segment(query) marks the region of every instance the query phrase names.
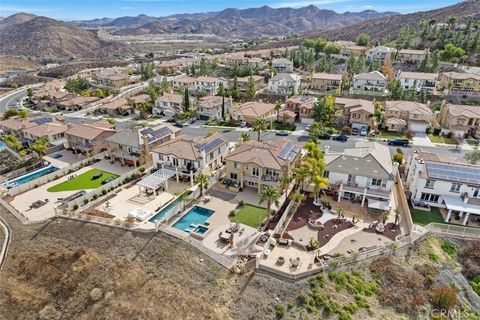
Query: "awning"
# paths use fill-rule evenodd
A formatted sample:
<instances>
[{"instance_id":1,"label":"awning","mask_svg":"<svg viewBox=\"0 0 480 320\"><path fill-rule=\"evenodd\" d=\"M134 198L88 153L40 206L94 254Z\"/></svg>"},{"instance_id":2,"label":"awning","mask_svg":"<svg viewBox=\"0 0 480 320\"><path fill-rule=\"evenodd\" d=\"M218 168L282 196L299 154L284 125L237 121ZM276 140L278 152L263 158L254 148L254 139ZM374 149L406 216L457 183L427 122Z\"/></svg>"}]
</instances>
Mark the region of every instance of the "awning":
<instances>
[{"instance_id":1,"label":"awning","mask_svg":"<svg viewBox=\"0 0 480 320\"><path fill-rule=\"evenodd\" d=\"M176 173L175 171L163 168L144 178L136 184L139 186L142 186L146 188L152 189L156 189L160 187L166 181L170 178L177 174Z\"/></svg>"},{"instance_id":2,"label":"awning","mask_svg":"<svg viewBox=\"0 0 480 320\"><path fill-rule=\"evenodd\" d=\"M447 196L442 196L448 211L449 210L456 211L480 215L480 206L478 205L473 204L469 203L464 203L463 199L459 197Z\"/></svg>"},{"instance_id":3,"label":"awning","mask_svg":"<svg viewBox=\"0 0 480 320\"><path fill-rule=\"evenodd\" d=\"M369 199L368 202L368 208L370 208L380 210L390 210L389 202L385 201L377 200L373 200Z\"/></svg>"}]
</instances>

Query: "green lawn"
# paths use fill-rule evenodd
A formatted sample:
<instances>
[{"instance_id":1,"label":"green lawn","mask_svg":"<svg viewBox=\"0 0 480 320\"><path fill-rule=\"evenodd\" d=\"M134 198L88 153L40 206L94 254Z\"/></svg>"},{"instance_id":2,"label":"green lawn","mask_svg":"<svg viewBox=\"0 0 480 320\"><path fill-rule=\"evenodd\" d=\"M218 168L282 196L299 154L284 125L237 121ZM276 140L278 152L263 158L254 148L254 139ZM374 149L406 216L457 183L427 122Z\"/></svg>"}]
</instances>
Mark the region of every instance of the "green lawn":
<instances>
[{"instance_id":1,"label":"green lawn","mask_svg":"<svg viewBox=\"0 0 480 320\"><path fill-rule=\"evenodd\" d=\"M235 223L238 222L250 226L254 228L258 228L263 220L267 217L267 212L265 208L258 207L251 205L246 204L232 217L230 217L230 220Z\"/></svg>"},{"instance_id":2,"label":"green lawn","mask_svg":"<svg viewBox=\"0 0 480 320\"><path fill-rule=\"evenodd\" d=\"M430 212L426 211L418 210L410 206L410 210L412 218L414 223L418 225L424 226L432 222L439 223L445 223L439 210L437 207L431 207L431 211Z\"/></svg>"},{"instance_id":3,"label":"green lawn","mask_svg":"<svg viewBox=\"0 0 480 320\"><path fill-rule=\"evenodd\" d=\"M382 130L380 133L380 138L385 139L406 139L406 137L399 132L390 131Z\"/></svg>"},{"instance_id":4,"label":"green lawn","mask_svg":"<svg viewBox=\"0 0 480 320\"><path fill-rule=\"evenodd\" d=\"M47 189L48 192L52 192L73 191L87 189L95 189L101 186L101 182L109 177L117 177L119 176L108 172L97 169L92 169L80 175L69 181L62 182ZM102 173L101 177L95 180L92 180L92 176L98 173Z\"/></svg>"},{"instance_id":5,"label":"green lawn","mask_svg":"<svg viewBox=\"0 0 480 320\"><path fill-rule=\"evenodd\" d=\"M454 138L450 138L439 136L435 136L431 134L428 135L428 136L431 141L431 142L435 143L448 144L456 144L456 140Z\"/></svg>"}]
</instances>

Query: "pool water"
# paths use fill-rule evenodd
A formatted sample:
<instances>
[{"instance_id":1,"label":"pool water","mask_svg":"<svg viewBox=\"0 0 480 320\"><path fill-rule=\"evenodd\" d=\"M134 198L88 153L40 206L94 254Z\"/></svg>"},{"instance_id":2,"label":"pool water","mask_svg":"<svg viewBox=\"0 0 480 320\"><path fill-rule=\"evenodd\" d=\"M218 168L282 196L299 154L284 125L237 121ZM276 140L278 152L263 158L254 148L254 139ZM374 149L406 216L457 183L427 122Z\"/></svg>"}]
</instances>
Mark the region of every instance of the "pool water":
<instances>
[{"instance_id":1,"label":"pool water","mask_svg":"<svg viewBox=\"0 0 480 320\"><path fill-rule=\"evenodd\" d=\"M40 169L39 169L30 173L28 173L17 178L9 180L3 184L8 188L12 188L16 186L20 185L38 178L42 176L46 175L57 170L58 170L58 168L51 165L48 166Z\"/></svg>"},{"instance_id":2,"label":"pool water","mask_svg":"<svg viewBox=\"0 0 480 320\"><path fill-rule=\"evenodd\" d=\"M208 227L201 225L198 226L192 231L198 234L203 235L208 231Z\"/></svg>"},{"instance_id":3,"label":"pool water","mask_svg":"<svg viewBox=\"0 0 480 320\"><path fill-rule=\"evenodd\" d=\"M214 211L199 206L195 206L188 211L185 215L176 222L173 226L175 228L182 231L189 232L196 228L199 225L205 224L205 222L209 217L213 215ZM203 233L207 232L205 230Z\"/></svg>"},{"instance_id":4,"label":"pool water","mask_svg":"<svg viewBox=\"0 0 480 320\"><path fill-rule=\"evenodd\" d=\"M2 151L5 147L5 143L0 141L0 151Z\"/></svg>"},{"instance_id":5,"label":"pool water","mask_svg":"<svg viewBox=\"0 0 480 320\"><path fill-rule=\"evenodd\" d=\"M155 223L161 220L169 213L179 204L181 203L181 200L178 196L177 198L173 200L165 206L160 209L153 217L148 220L150 222ZM188 194L191 194L191 191L188 191Z\"/></svg>"}]
</instances>

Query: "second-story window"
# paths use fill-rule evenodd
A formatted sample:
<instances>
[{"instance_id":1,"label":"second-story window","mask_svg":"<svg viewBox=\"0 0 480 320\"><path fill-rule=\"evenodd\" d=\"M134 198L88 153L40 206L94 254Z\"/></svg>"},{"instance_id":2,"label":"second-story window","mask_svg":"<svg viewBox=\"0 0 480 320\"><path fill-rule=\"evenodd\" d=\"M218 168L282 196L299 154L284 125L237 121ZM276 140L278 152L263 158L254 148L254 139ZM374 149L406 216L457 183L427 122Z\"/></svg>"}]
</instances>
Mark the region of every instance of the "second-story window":
<instances>
[{"instance_id":1,"label":"second-story window","mask_svg":"<svg viewBox=\"0 0 480 320\"><path fill-rule=\"evenodd\" d=\"M252 174L253 176L257 176L258 178L259 174L259 169L255 167L253 167L252 170Z\"/></svg>"},{"instance_id":2,"label":"second-story window","mask_svg":"<svg viewBox=\"0 0 480 320\"><path fill-rule=\"evenodd\" d=\"M434 188L435 181L433 180L428 179L427 181L426 179L425 188L432 189Z\"/></svg>"},{"instance_id":3,"label":"second-story window","mask_svg":"<svg viewBox=\"0 0 480 320\"><path fill-rule=\"evenodd\" d=\"M233 167L235 168L233 169L238 169L239 165L238 166L238 162L234 162Z\"/></svg>"},{"instance_id":4,"label":"second-story window","mask_svg":"<svg viewBox=\"0 0 480 320\"><path fill-rule=\"evenodd\" d=\"M374 186L380 186L382 185L382 181L381 179L377 179L373 178L371 182L371 185Z\"/></svg>"},{"instance_id":5,"label":"second-story window","mask_svg":"<svg viewBox=\"0 0 480 320\"><path fill-rule=\"evenodd\" d=\"M452 183L452 185L450 191L451 192L459 192L460 190L461 185L456 183Z\"/></svg>"}]
</instances>

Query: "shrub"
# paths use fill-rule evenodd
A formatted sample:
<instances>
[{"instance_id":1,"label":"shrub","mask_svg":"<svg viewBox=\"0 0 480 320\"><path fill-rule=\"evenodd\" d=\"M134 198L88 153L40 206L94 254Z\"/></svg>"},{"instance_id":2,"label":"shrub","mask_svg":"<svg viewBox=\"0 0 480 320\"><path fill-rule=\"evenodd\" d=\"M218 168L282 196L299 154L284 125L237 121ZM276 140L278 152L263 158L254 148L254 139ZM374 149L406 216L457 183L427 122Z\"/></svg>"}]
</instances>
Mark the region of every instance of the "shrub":
<instances>
[{"instance_id":1,"label":"shrub","mask_svg":"<svg viewBox=\"0 0 480 320\"><path fill-rule=\"evenodd\" d=\"M229 217L231 217L235 216L235 210L231 210L229 213Z\"/></svg>"},{"instance_id":2,"label":"shrub","mask_svg":"<svg viewBox=\"0 0 480 320\"><path fill-rule=\"evenodd\" d=\"M103 189L102 191L102 195L106 195L107 194L107 190Z\"/></svg>"},{"instance_id":3,"label":"shrub","mask_svg":"<svg viewBox=\"0 0 480 320\"><path fill-rule=\"evenodd\" d=\"M435 288L432 293L430 297L430 301L433 307L442 310L449 310L459 304L459 301L457 295L457 291L453 288L449 286L440 286L442 287Z\"/></svg>"},{"instance_id":4,"label":"shrub","mask_svg":"<svg viewBox=\"0 0 480 320\"><path fill-rule=\"evenodd\" d=\"M77 205L79 204L74 204L73 209L73 210L77 210L79 206Z\"/></svg>"},{"instance_id":5,"label":"shrub","mask_svg":"<svg viewBox=\"0 0 480 320\"><path fill-rule=\"evenodd\" d=\"M84 201L84 204L87 204L89 201L89 199L84 199L83 203Z\"/></svg>"},{"instance_id":6,"label":"shrub","mask_svg":"<svg viewBox=\"0 0 480 320\"><path fill-rule=\"evenodd\" d=\"M480 275L477 275L477 276L473 278L472 283L471 282L473 290L480 296Z\"/></svg>"},{"instance_id":7,"label":"shrub","mask_svg":"<svg viewBox=\"0 0 480 320\"><path fill-rule=\"evenodd\" d=\"M448 138L452 138L453 134L453 132L448 132L445 136Z\"/></svg>"},{"instance_id":8,"label":"shrub","mask_svg":"<svg viewBox=\"0 0 480 320\"><path fill-rule=\"evenodd\" d=\"M283 305L279 305L278 307L277 305L276 312L276 317L279 319L283 318L285 314L285 309Z\"/></svg>"},{"instance_id":9,"label":"shrub","mask_svg":"<svg viewBox=\"0 0 480 320\"><path fill-rule=\"evenodd\" d=\"M439 259L438 255L433 252L429 252L428 255L429 259L434 262L438 262L439 260Z\"/></svg>"},{"instance_id":10,"label":"shrub","mask_svg":"<svg viewBox=\"0 0 480 320\"><path fill-rule=\"evenodd\" d=\"M463 268L462 267L462 272L466 278L470 280L474 278L480 274L480 250L477 249L480 247L480 241L473 241L468 244L462 247L462 250L458 254L458 260L461 264Z\"/></svg>"},{"instance_id":11,"label":"shrub","mask_svg":"<svg viewBox=\"0 0 480 320\"><path fill-rule=\"evenodd\" d=\"M441 127L435 127L433 130L433 135L435 136L439 136L441 131Z\"/></svg>"},{"instance_id":12,"label":"shrub","mask_svg":"<svg viewBox=\"0 0 480 320\"><path fill-rule=\"evenodd\" d=\"M38 188L39 186L40 185L36 184L35 183L34 188Z\"/></svg>"},{"instance_id":13,"label":"shrub","mask_svg":"<svg viewBox=\"0 0 480 320\"><path fill-rule=\"evenodd\" d=\"M139 170L141 173L144 173L146 169L144 167L140 167Z\"/></svg>"},{"instance_id":14,"label":"shrub","mask_svg":"<svg viewBox=\"0 0 480 320\"><path fill-rule=\"evenodd\" d=\"M98 197L98 195L96 194L95 195L94 193L93 198L95 201Z\"/></svg>"},{"instance_id":15,"label":"shrub","mask_svg":"<svg viewBox=\"0 0 480 320\"><path fill-rule=\"evenodd\" d=\"M304 292L301 292L297 297L297 301L298 305L300 305L301 306L306 304L307 302L308 297L307 296Z\"/></svg>"},{"instance_id":16,"label":"shrub","mask_svg":"<svg viewBox=\"0 0 480 320\"><path fill-rule=\"evenodd\" d=\"M447 241L443 241L441 245L442 250L447 254L451 256L455 255L457 250L457 249L451 242Z\"/></svg>"},{"instance_id":17,"label":"shrub","mask_svg":"<svg viewBox=\"0 0 480 320\"><path fill-rule=\"evenodd\" d=\"M351 135L352 130L351 127L347 126L344 126L342 129L342 133L347 135Z\"/></svg>"},{"instance_id":18,"label":"shrub","mask_svg":"<svg viewBox=\"0 0 480 320\"><path fill-rule=\"evenodd\" d=\"M239 207L244 207L245 204L243 200L240 200L239 203Z\"/></svg>"},{"instance_id":19,"label":"shrub","mask_svg":"<svg viewBox=\"0 0 480 320\"><path fill-rule=\"evenodd\" d=\"M289 310L293 308L293 306L294 306L292 302L289 302L287 305L287 309Z\"/></svg>"}]
</instances>

